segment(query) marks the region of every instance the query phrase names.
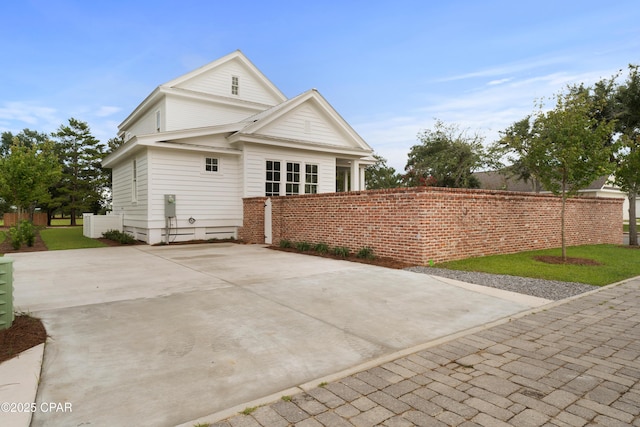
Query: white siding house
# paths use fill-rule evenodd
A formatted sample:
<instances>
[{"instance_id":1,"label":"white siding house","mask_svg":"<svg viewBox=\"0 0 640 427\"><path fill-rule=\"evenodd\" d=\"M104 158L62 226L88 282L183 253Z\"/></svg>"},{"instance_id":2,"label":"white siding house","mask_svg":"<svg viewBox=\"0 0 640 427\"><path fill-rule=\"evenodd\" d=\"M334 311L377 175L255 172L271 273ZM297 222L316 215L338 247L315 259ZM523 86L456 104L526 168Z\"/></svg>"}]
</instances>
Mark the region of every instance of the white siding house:
<instances>
[{"instance_id":1,"label":"white siding house","mask_svg":"<svg viewBox=\"0 0 640 427\"><path fill-rule=\"evenodd\" d=\"M363 168L374 163L373 151L366 143L314 88L288 100L239 50L156 88L119 126L119 134L126 142L104 160L103 165L113 171L113 212L123 215L124 230L138 239L151 244L199 239L235 237L242 222L242 198L260 196L283 196L295 194L335 192L338 171L346 178L343 187L355 191L365 188Z\"/></svg>"}]
</instances>

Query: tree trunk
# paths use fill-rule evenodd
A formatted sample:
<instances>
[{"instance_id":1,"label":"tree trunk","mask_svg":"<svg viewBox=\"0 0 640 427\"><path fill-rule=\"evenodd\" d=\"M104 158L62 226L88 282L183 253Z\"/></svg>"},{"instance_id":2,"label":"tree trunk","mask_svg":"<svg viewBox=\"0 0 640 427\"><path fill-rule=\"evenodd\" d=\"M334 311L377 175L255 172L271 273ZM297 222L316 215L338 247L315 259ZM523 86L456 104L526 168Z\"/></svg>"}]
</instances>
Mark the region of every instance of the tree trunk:
<instances>
[{"instance_id":1,"label":"tree trunk","mask_svg":"<svg viewBox=\"0 0 640 427\"><path fill-rule=\"evenodd\" d=\"M567 256L566 255L565 228L565 215L566 195L564 191L563 191L562 195L561 218L561 237L562 257L562 261L566 261Z\"/></svg>"},{"instance_id":2,"label":"tree trunk","mask_svg":"<svg viewBox=\"0 0 640 427\"><path fill-rule=\"evenodd\" d=\"M638 246L637 225L637 221L636 214L637 216L636 208L637 192L631 191L628 196L629 202L629 246Z\"/></svg>"}]
</instances>

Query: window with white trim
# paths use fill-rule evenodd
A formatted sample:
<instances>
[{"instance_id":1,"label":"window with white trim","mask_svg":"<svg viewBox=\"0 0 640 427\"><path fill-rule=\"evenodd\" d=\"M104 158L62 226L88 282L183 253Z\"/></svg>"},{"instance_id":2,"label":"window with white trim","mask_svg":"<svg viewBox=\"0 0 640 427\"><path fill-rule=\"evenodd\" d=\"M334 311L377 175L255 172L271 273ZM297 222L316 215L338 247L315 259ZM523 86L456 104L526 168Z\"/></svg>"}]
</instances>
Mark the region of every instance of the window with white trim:
<instances>
[{"instance_id":1,"label":"window with white trim","mask_svg":"<svg viewBox=\"0 0 640 427\"><path fill-rule=\"evenodd\" d=\"M237 76L232 76L231 81L231 94L234 95L239 95L239 77Z\"/></svg>"},{"instance_id":2,"label":"window with white trim","mask_svg":"<svg viewBox=\"0 0 640 427\"><path fill-rule=\"evenodd\" d=\"M132 202L137 202L138 196L138 190L137 169L137 161L134 159L132 162Z\"/></svg>"},{"instance_id":3,"label":"window with white trim","mask_svg":"<svg viewBox=\"0 0 640 427\"><path fill-rule=\"evenodd\" d=\"M286 167L287 167L286 180L286 195L294 195L300 193L300 163L287 162Z\"/></svg>"},{"instance_id":4,"label":"window with white trim","mask_svg":"<svg viewBox=\"0 0 640 427\"><path fill-rule=\"evenodd\" d=\"M266 165L265 196L280 196L280 171L281 163L278 161L272 161L266 160Z\"/></svg>"},{"instance_id":5,"label":"window with white trim","mask_svg":"<svg viewBox=\"0 0 640 427\"><path fill-rule=\"evenodd\" d=\"M318 164L305 164L305 194L317 194L318 190Z\"/></svg>"},{"instance_id":6,"label":"window with white trim","mask_svg":"<svg viewBox=\"0 0 640 427\"><path fill-rule=\"evenodd\" d=\"M217 158L206 157L205 160L205 172L212 172L214 173L219 171L219 159Z\"/></svg>"}]
</instances>

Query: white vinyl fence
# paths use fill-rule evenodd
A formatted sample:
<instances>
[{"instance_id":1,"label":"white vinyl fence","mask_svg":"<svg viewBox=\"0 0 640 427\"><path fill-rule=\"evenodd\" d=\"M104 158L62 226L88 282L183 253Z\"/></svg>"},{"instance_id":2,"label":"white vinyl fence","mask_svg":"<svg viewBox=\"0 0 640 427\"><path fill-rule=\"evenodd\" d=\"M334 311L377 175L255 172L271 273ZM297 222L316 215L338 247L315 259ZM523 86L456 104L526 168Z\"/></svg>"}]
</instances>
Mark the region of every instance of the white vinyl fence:
<instances>
[{"instance_id":1,"label":"white vinyl fence","mask_svg":"<svg viewBox=\"0 0 640 427\"><path fill-rule=\"evenodd\" d=\"M90 238L101 238L104 232L111 230L123 231L123 216L119 214L99 215L94 215L91 213L83 213L83 235Z\"/></svg>"}]
</instances>

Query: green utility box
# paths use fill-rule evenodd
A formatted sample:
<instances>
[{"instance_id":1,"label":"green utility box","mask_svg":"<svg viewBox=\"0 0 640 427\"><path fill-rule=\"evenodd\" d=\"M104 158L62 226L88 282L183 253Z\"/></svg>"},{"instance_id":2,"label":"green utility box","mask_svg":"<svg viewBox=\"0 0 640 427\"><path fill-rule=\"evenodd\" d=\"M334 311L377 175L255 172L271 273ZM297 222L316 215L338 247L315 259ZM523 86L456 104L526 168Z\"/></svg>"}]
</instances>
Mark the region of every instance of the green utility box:
<instances>
[{"instance_id":1,"label":"green utility box","mask_svg":"<svg viewBox=\"0 0 640 427\"><path fill-rule=\"evenodd\" d=\"M12 269L13 260L5 257L0 257L0 330L10 328L14 320L13 305L13 290Z\"/></svg>"}]
</instances>

